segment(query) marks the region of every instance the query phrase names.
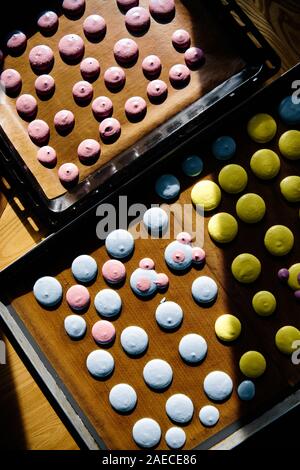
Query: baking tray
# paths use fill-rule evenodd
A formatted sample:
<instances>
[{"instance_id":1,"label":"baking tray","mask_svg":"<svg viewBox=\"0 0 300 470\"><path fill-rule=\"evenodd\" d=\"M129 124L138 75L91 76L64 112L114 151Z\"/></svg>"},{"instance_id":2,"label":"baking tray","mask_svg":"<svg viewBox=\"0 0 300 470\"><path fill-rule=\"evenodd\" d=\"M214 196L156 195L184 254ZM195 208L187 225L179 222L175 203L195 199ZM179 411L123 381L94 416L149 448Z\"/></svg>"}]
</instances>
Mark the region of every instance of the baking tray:
<instances>
[{"instance_id":1,"label":"baking tray","mask_svg":"<svg viewBox=\"0 0 300 470\"><path fill-rule=\"evenodd\" d=\"M210 1L176 0L176 18L169 24L160 24L152 20L149 32L143 37L135 38L140 48L140 57L135 67L126 69L127 81L123 91L116 94L109 93L103 83L104 70L115 63L111 52L113 44L122 37L130 36L114 0L87 0L86 10L81 20L71 21L60 14L60 27L54 36L46 38L35 30L35 17L47 6L60 12L60 2L19 2L19 11L12 5L2 17L2 34L17 27L24 30L30 36L25 54L17 58L6 56L4 66L19 69L23 78L23 91L35 94L34 87L35 76L29 66L27 57L31 47L41 43L50 45L55 53L55 62L52 74L56 81L56 92L50 100L44 101L38 100L39 108L38 117L44 119L49 123L51 131L50 143L58 152L58 165L72 161L79 165L81 182L74 188L66 192L57 178L57 168L49 169L42 167L36 160L37 147L31 142L27 134L27 124L18 117L15 110L15 100L2 95L0 125L0 157L17 184L22 185L22 192L28 195L33 205L44 219L53 223L64 223L78 211L85 210L94 199L100 200L128 179L137 174L165 153L217 115L232 107L237 102L252 93L254 88L277 71L280 64L279 58L234 1L214 0ZM99 138L98 124L92 115L91 106L79 107L74 103L71 92L72 84L81 79L79 66L65 66L57 52L57 41L66 33L74 32L82 35L82 19L94 12L99 12L106 18L108 25L107 35L103 41L95 44L85 41L86 49L85 56L94 56L100 59L102 73L94 85L94 97L105 94L113 99L115 114L122 124L122 137L113 145L102 145L102 153L98 162L91 166L83 166L77 159L77 145L85 138ZM162 58L163 68L161 78L168 82L168 71L171 65L183 61L183 56L173 49L170 39L172 32L179 26L191 31L193 43L202 45L206 53L206 62L200 70L193 72L190 85L182 90L175 90L170 85L168 98L162 105L156 106L149 103L147 115L142 122L134 124L128 122L123 111L126 99L133 95L141 95L148 101L146 94L147 81L141 72L141 61L148 53L156 53ZM71 109L75 115L76 121L75 130L66 137L58 136L52 125L54 113L63 108ZM140 5L148 6L147 0L141 0Z\"/></svg>"},{"instance_id":2,"label":"baking tray","mask_svg":"<svg viewBox=\"0 0 300 470\"><path fill-rule=\"evenodd\" d=\"M116 367L112 377L103 382L92 379L85 368L85 358L96 347L89 334L91 326L98 318L92 305L84 315L88 325L88 333L82 341L73 342L67 338L63 328L63 319L70 312L64 299L59 308L49 312L42 309L33 298L32 287L35 280L42 275L54 275L60 280L65 291L74 281L70 272L70 265L76 254L87 253L93 255L101 266L108 258L105 248L97 238L95 232L98 221L94 207L51 236L1 274L2 297L1 316L85 444L90 448L137 449L130 435L135 421L148 415L160 423L164 435L171 423L164 412L165 400L174 393L186 393L195 403L195 413L191 422L185 429L187 436L186 449L231 448L299 403L300 368L275 348L274 337L279 328L288 324L300 327L299 306L291 291L277 280L277 269L300 261L300 246L296 239L299 232L299 205L287 204L280 195L279 182L286 174L299 174L299 162L281 159L281 172L273 182L262 182L256 179L249 168L250 157L260 146L249 139L246 132L246 120L257 112L268 112L275 116L279 127L277 137L267 146L278 152L278 138L287 128L277 117L277 105L282 98L292 92L292 84L299 77L300 69L299 65L202 131L144 173L135 184L120 193L129 195L128 204L135 202L150 204L160 202L154 195L153 187L157 175L166 172L175 173L180 179L182 187L179 203L190 203L190 191L195 181L181 175L180 162L183 156L200 149L204 162L204 171L201 177L215 180L222 165L213 158L210 152L210 145L213 139L222 134L232 135L237 141L238 150L236 161L244 165L249 177L247 191L261 194L267 205L266 218L255 227L239 223L239 234L234 242L225 247L216 246L207 234L208 217L204 218L207 264L199 271L193 268L183 276L170 273L166 267L163 257L164 248L170 241L162 239L137 240L132 258L126 262L127 281L119 290L123 303L122 314L114 321L118 337L110 350L115 357ZM208 372L218 369L228 372L234 380L234 391L243 378L238 366L239 357L249 349L260 350L265 356L268 364L266 372L256 383L256 398L251 402L240 402L235 391L229 401L217 405L222 416L216 427L208 429L201 426L198 417L200 407L209 403L202 389L202 382ZM158 294L150 300L142 301L133 296L127 279L145 254L155 260L157 272L167 272L170 278L170 288L163 294ZM146 362L155 357L166 359L173 367L174 379L170 388L161 394L150 391L143 382L142 369ZM294 249L283 259L273 258L264 249L263 236L267 228L278 223L290 226L296 237ZM244 286L235 281L230 272L231 261L236 255L245 251L257 254L262 264L262 275L253 285ZM183 364L177 352L178 342L183 335L191 332L202 334L208 341L208 356L200 366L193 367ZM121 329L132 324L140 325L147 330L150 340L149 349L143 357L134 360L128 359L121 349L119 340ZM108 393L111 387L120 382L128 382L136 388L139 399L137 407L131 415L121 416L113 411L108 402ZM166 334L159 329L154 318L154 312L162 297L178 302L185 312L183 324L177 331ZM218 301L210 309L198 307L191 298L190 284L200 273L214 277L219 285ZM215 337L214 324L219 315L226 312L239 316L243 326L243 333L239 340L230 346L221 344ZM252 294L262 289L274 292L277 299L277 311L271 318L261 318L254 314L251 305ZM237 196L223 194L219 210L233 213ZM89 288L92 297L106 285L99 274L97 281ZM163 439L157 449L165 449ZM117 199L110 198L108 202L116 204Z\"/></svg>"}]
</instances>

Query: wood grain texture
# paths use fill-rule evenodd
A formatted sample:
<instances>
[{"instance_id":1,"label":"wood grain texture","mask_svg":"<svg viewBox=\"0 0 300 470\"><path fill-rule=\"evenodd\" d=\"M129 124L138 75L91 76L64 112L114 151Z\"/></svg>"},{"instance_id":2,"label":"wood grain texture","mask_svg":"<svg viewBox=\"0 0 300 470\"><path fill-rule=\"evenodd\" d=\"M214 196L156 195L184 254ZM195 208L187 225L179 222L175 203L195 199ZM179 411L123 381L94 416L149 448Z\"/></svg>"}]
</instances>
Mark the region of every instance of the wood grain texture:
<instances>
[{"instance_id":1,"label":"wood grain texture","mask_svg":"<svg viewBox=\"0 0 300 470\"><path fill-rule=\"evenodd\" d=\"M258 28L280 56L282 63L282 71L288 70L292 65L296 64L299 60L300 22L300 6L298 0L237 0L237 2L253 21Z\"/></svg>"},{"instance_id":2,"label":"wood grain texture","mask_svg":"<svg viewBox=\"0 0 300 470\"><path fill-rule=\"evenodd\" d=\"M152 20L149 32L143 36L136 38L127 31L123 16L114 0L88 0L83 17L75 21L68 20L64 15L60 16L58 32L53 36L45 39L39 32L32 34L29 40L26 52L18 58L7 56L4 62L5 68L14 68L20 72L23 80L22 93L29 93L35 95L34 82L36 78L28 62L28 55L31 48L40 44L46 44L54 50L55 62L51 73L56 83L56 91L51 99L44 101L38 100L38 113L37 118L45 120L50 126L50 145L55 148L58 156L58 166L54 169L45 168L36 159L37 146L33 144L28 136L27 129L28 124L20 119L15 109L15 99L4 96L0 124L49 200L66 192L58 179L57 170L62 163L72 162L79 166L81 180L107 164L116 156L171 117L242 69L244 64L227 35L220 19L216 19L203 3L177 0L176 5L176 15L173 21L167 24L161 24ZM73 33L79 34L85 41L85 57L96 57L101 65L101 76L94 84L94 97L106 95L112 99L114 106L114 117L120 121L122 128L121 138L115 143L108 145L102 144L101 158L92 166L82 165L78 159L77 152L78 145L85 139L91 138L99 140L99 124L93 116L91 105L81 107L75 103L72 94L72 88L75 83L82 79L78 65L67 66L58 53L58 43L61 37ZM173 31L181 27L191 32L192 44L201 44L206 54L206 64L198 71L191 72L191 83L182 90L177 90L170 85L168 76L170 67L178 63L184 63L183 54L176 51L172 44L171 38ZM105 70L109 67L117 65L113 56L113 46L120 38L129 37L135 39L139 47L139 59L134 67L126 68L126 85L120 93L112 93L107 90L103 78ZM163 69L160 78L169 84L168 98L161 106L153 105L149 102L146 89L149 82L143 75L141 63L148 54L157 54L162 61ZM107 34L101 43L92 43L86 40L82 31L83 19L96 12L100 13L107 21ZM133 96L142 96L147 102L148 108L146 117L139 123L131 124L126 117L124 107L126 100ZM75 128L69 136L62 137L55 130L53 120L56 113L62 109L70 109L75 115ZM148 0L142 0L139 5L147 6Z\"/></svg>"},{"instance_id":3,"label":"wood grain texture","mask_svg":"<svg viewBox=\"0 0 300 470\"><path fill-rule=\"evenodd\" d=\"M0 407L1 417L0 440L0 449L23 449L42 450L46 448L65 449L74 450L78 448L75 442L51 406L38 386L33 380L32 377L15 351L12 345L7 338L1 334L1 339L5 340L7 357L7 365L0 365L0 384L1 392Z\"/></svg>"},{"instance_id":4,"label":"wood grain texture","mask_svg":"<svg viewBox=\"0 0 300 470\"><path fill-rule=\"evenodd\" d=\"M39 448L50 449L73 448L75 444L66 432L64 426L57 418L56 422L55 433L51 432L52 426L46 423L53 421L53 410L37 388L34 381L28 374L23 363L19 360L15 351L10 347L9 352L11 359L8 366L0 366L1 375L5 370L5 385L1 394L1 402L5 401L6 412L10 417L17 413L19 400L22 404L23 422L19 422L17 427L7 429L6 435L7 441L15 442L14 447ZM300 11L299 3L295 1L283 1L268 0L264 1L244 0L237 1L253 20L281 57L284 71L299 61L299 52L294 53L294 45L300 43L300 28L294 25L299 25ZM18 210L11 200L7 202L6 198L1 197L4 209L0 221L0 259L1 267L5 266L16 259L19 255L35 245L37 239L31 236L29 231L26 216ZM22 384L23 374L27 375L29 393L21 394L20 387L16 389L15 384L19 379ZM288 36L280 32L279 24L285 24L289 31ZM35 412L36 404L40 400L42 409L41 416L37 416ZM285 11L284 22L279 23L277 14L281 11ZM271 322L268 320L264 323L260 323L260 328L268 329ZM37 429L45 429L45 434L41 435ZM283 323L285 320L284 311L280 318ZM278 31L279 39L274 31ZM35 427L36 432L33 432L32 426ZM212 256L218 256L216 251ZM30 423L25 427L24 422ZM289 313L288 307L284 310ZM36 399L31 401L31 396ZM57 436L65 436L61 439Z\"/></svg>"}]
</instances>

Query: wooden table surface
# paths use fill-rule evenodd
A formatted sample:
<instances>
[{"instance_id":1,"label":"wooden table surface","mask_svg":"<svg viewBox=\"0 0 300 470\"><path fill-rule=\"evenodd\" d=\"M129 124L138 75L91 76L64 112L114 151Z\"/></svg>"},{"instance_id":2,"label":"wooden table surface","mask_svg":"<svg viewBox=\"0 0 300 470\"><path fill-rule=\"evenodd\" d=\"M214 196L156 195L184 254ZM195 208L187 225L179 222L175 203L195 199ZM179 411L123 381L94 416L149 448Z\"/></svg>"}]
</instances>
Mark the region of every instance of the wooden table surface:
<instances>
[{"instance_id":1,"label":"wooden table surface","mask_svg":"<svg viewBox=\"0 0 300 470\"><path fill-rule=\"evenodd\" d=\"M23 363L18 354L17 349L2 330L1 339L5 341L7 348L7 365L0 365L0 388L1 392L0 403L1 426L0 437L0 448L45 449L78 449L77 444L27 369L28 365ZM299 61L300 57L299 47L300 41L300 5L298 0L238 0L238 2L279 54L282 61L282 72L288 69ZM38 226L32 215L24 208L13 188L10 188L6 181L2 179L0 186L0 267L7 265L36 244L46 235L42 227Z\"/></svg>"}]
</instances>

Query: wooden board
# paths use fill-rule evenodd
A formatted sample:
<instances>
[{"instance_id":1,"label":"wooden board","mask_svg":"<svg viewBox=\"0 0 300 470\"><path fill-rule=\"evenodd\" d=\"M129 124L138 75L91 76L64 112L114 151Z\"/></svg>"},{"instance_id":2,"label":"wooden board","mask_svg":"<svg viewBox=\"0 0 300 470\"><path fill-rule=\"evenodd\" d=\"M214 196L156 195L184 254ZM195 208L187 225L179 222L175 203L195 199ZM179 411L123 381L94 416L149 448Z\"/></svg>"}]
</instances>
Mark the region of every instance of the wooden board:
<instances>
[{"instance_id":1,"label":"wooden board","mask_svg":"<svg viewBox=\"0 0 300 470\"><path fill-rule=\"evenodd\" d=\"M27 133L27 124L18 117L15 108L15 99L4 97L5 101L1 115L0 124L29 169L36 179L48 199L52 199L61 195L65 192L57 176L57 170L60 165L67 162L75 162L79 168L81 181L89 175L112 160L117 155L134 144L138 140L236 73L244 67L244 61L240 58L238 49L230 39L221 18L216 18L203 2L184 1L176 0L176 16L170 24L160 24L152 19L149 32L144 36L135 38L140 50L138 62L134 67L126 69L126 86L122 92L113 94L106 89L103 79L104 72L107 68L116 64L112 51L114 43L123 37L132 37L125 27L124 18L113 0L87 0L86 10L82 18L72 21L62 15L59 19L59 29L54 36L46 38L34 30L34 18L29 18L30 28L33 29L26 51L22 56L15 58L9 56L5 57L5 68L15 68L21 73L23 80L22 93L29 93L35 95L34 82L36 77L30 67L28 57L31 48L40 44L49 45L54 51L55 63L51 73L56 83L56 90L53 98L45 101L38 100L38 118L43 119L49 124L51 132L49 144L56 149L58 156L57 168L51 169L43 168L36 159L37 148L30 140ZM85 57L96 57L101 62L101 76L94 84L94 97L108 95L114 103L114 115L122 124L122 136L114 145L102 145L102 153L98 162L91 166L86 166L80 163L77 156L77 148L80 142L87 138L99 139L99 123L94 119L90 105L82 107L75 104L72 94L72 86L82 78L80 72L79 65L67 66L60 57L57 45L61 37L70 33L80 34L85 40ZM206 54L206 64L198 71L192 72L191 84L182 90L175 90L170 84L168 100L160 106L151 105L147 97L146 89L148 81L143 75L141 67L142 60L149 54L156 54L160 56L163 66L161 78L169 84L168 75L169 68L176 63L184 63L183 55L177 52L172 45L171 35L177 28L186 28L191 34L193 44L202 46ZM82 22L89 14L99 13L107 20L107 35L101 43L92 43L86 40L82 31ZM125 116L124 105L128 98L137 95L144 97L149 105L146 118L138 124L131 124ZM69 109L75 114L76 123L73 132L66 137L60 136L55 130L53 123L54 114L62 109ZM142 0L139 5L147 7L148 1Z\"/></svg>"},{"instance_id":2,"label":"wooden board","mask_svg":"<svg viewBox=\"0 0 300 470\"><path fill-rule=\"evenodd\" d=\"M299 262L299 205L289 205L281 198L278 182L287 174L299 174L299 162L290 162L281 158L282 167L279 176L273 181L268 183L256 180L249 167L250 157L260 146L250 141L245 131L246 118L256 111L269 111L275 116L274 97L270 96L269 102L263 103L260 98L254 109L246 105L243 120L240 112L236 121L227 121L226 126L221 123L205 140L197 138L172 156L170 160L159 168L158 173L171 172L181 178L182 190L178 203L190 203L190 191L194 181L184 177L180 169L180 160L185 155L200 150L206 166L202 177L216 180L221 166L217 165L210 152L210 142L216 135L229 134L237 138L238 150L236 160L247 169L249 180L247 190L261 194L266 201L267 213L262 223L252 227L240 222L238 238L231 244L223 248L216 246L210 239L205 228L205 248L207 255L207 265L200 271L193 268L184 276L167 273L170 277L170 287L166 294L160 294L148 301L141 301L133 294L127 282L118 290L123 300L122 314L114 322L117 332L117 339L109 350L115 357L116 367L113 376L105 381L97 381L90 377L85 366L86 356L96 347L90 335L91 325L98 320L93 304L84 316L88 324L88 333L82 341L73 342L67 338L63 328L63 319L70 311L64 300L61 306L53 311L46 311L37 304L31 291L34 280L41 275L47 274L57 276L66 291L74 282L70 269L71 260L80 253L91 253L97 260L100 267L109 257L95 236L97 218L92 216L89 223L57 247L60 256L44 265L39 260L39 268L22 279L22 283L11 292L12 305L93 426L100 435L107 447L114 449L136 449L130 433L136 419L148 416L158 420L164 434L171 424L164 410L166 399L174 393L185 393L193 399L195 412L192 422L184 428L187 434L186 449L193 448L242 418L252 419L288 393L300 380L299 368L291 363L290 358L279 353L274 344L274 337L279 327L290 324L300 328L299 306L288 287L281 285L277 279L277 272L280 267ZM202 382L207 373L218 368L229 373L234 380L235 390L229 401L218 405L222 417L216 428L208 429L201 426L198 417L199 408L209 402L203 391ZM243 403L237 398L236 387L243 377L238 368L239 359L242 353L252 349L261 351L265 356L268 364L266 374L256 381L257 393L254 402ZM293 230L296 240L295 246L291 253L283 259L272 258L264 249L263 238L266 229L274 224L285 224ZM142 372L145 362L156 357L165 359L173 366L174 379L170 388L162 394L150 391L143 381ZM250 286L244 286L235 281L230 272L230 266L234 257L241 252L250 252L257 255L262 263L262 274L256 283ZM178 354L178 344L182 336L191 332L202 334L208 341L208 356L200 366L192 367L184 364ZM141 326L148 332L150 339L149 349L143 357L136 359L129 359L122 350L119 340L121 331L127 326L135 324ZM185 315L181 329L168 334L161 331L155 321L154 312L162 297L178 302L182 307ZM138 406L129 416L120 416L111 409L108 400L108 393L112 386L121 382L128 382L136 388L138 395ZM168 272L162 255L169 240L137 240L134 255L126 264L128 276L138 265L139 260L150 253L155 260L157 272ZM190 288L193 280L203 273L216 279L220 289L217 301L210 309L197 306L191 297ZM231 313L239 317L243 326L242 337L233 345L223 345L215 338L214 325L216 318L223 313ZM276 313L271 318L260 318L252 311L251 302L253 294L262 289L270 290L276 295L278 306ZM145 178L135 190L130 202L158 203L158 199L152 194L156 174ZM237 197L223 194L222 202L217 211L228 211L234 214L234 208ZM93 298L100 289L106 286L100 274L97 280L89 289ZM277 137L268 147L278 152L277 142L280 135L286 128L280 122ZM158 448L166 448L163 439ZM279 101L281 97L278 92L275 99ZM282 91L284 97L290 88ZM205 219L205 227L209 219L208 215Z\"/></svg>"}]
</instances>

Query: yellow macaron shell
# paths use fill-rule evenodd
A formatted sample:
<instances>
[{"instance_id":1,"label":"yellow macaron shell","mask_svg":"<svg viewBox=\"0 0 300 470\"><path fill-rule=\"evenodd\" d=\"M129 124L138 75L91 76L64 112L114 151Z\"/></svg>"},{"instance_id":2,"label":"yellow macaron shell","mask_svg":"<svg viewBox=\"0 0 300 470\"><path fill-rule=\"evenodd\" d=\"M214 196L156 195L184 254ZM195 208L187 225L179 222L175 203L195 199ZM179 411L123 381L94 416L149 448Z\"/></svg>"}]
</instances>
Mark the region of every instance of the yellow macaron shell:
<instances>
[{"instance_id":1,"label":"yellow macaron shell","mask_svg":"<svg viewBox=\"0 0 300 470\"><path fill-rule=\"evenodd\" d=\"M211 211L215 209L219 205L221 201L221 191L218 185L212 181L208 180L202 180L195 185L192 190L191 195L192 202L196 205L203 206L204 211Z\"/></svg>"},{"instance_id":2,"label":"yellow macaron shell","mask_svg":"<svg viewBox=\"0 0 300 470\"><path fill-rule=\"evenodd\" d=\"M300 331L296 327L287 325L279 329L276 334L275 339L275 343L278 349L283 353L289 355L293 353L297 349L300 347ZM297 341L299 343L295 345L294 342ZM294 343L294 347L293 346Z\"/></svg>"},{"instance_id":3,"label":"yellow macaron shell","mask_svg":"<svg viewBox=\"0 0 300 470\"><path fill-rule=\"evenodd\" d=\"M300 202L300 176L292 175L283 179L280 183L280 189L282 194L287 201L292 203L299 202Z\"/></svg>"},{"instance_id":4,"label":"yellow macaron shell","mask_svg":"<svg viewBox=\"0 0 300 470\"><path fill-rule=\"evenodd\" d=\"M282 155L286 158L290 160L296 160L300 159L300 131L296 130L290 130L282 134L279 140L279 148Z\"/></svg>"},{"instance_id":5,"label":"yellow macaron shell","mask_svg":"<svg viewBox=\"0 0 300 470\"><path fill-rule=\"evenodd\" d=\"M240 197L236 205L236 211L238 216L243 222L252 224L261 221L265 214L266 210L266 206L264 201L262 197L254 193L247 193Z\"/></svg>"},{"instance_id":6,"label":"yellow macaron shell","mask_svg":"<svg viewBox=\"0 0 300 470\"><path fill-rule=\"evenodd\" d=\"M264 180L268 180L274 178L279 173L281 164L280 159L277 154L273 151L269 149L261 149L254 153L250 161L250 165L251 169L255 175L259 178Z\"/></svg>"},{"instance_id":7,"label":"yellow macaron shell","mask_svg":"<svg viewBox=\"0 0 300 470\"><path fill-rule=\"evenodd\" d=\"M241 371L246 377L251 378L257 378L261 376L265 372L266 368L266 361L263 355L256 351L248 351L240 357L239 366Z\"/></svg>"},{"instance_id":8,"label":"yellow macaron shell","mask_svg":"<svg viewBox=\"0 0 300 470\"><path fill-rule=\"evenodd\" d=\"M264 239L264 243L266 248L272 255L277 256L284 256L289 253L292 249L294 245L294 236L292 232L288 227L281 225L274 225L268 229L265 235Z\"/></svg>"},{"instance_id":9,"label":"yellow macaron shell","mask_svg":"<svg viewBox=\"0 0 300 470\"><path fill-rule=\"evenodd\" d=\"M241 332L241 323L238 318L230 314L226 314L219 316L215 323L215 332L218 338L222 341L226 342L230 342L236 340L239 336Z\"/></svg>"},{"instance_id":10,"label":"yellow macaron shell","mask_svg":"<svg viewBox=\"0 0 300 470\"><path fill-rule=\"evenodd\" d=\"M228 243L232 241L236 236L238 232L238 224L236 220L232 215L228 213L223 212L215 215L211 218L208 224L208 231L210 235L213 240L219 243Z\"/></svg>"},{"instance_id":11,"label":"yellow macaron shell","mask_svg":"<svg viewBox=\"0 0 300 470\"><path fill-rule=\"evenodd\" d=\"M254 282L259 276L261 272L261 264L259 260L254 255L247 253L242 253L235 258L232 263L231 267L232 273L236 280L242 283L248 284Z\"/></svg>"},{"instance_id":12,"label":"yellow macaron shell","mask_svg":"<svg viewBox=\"0 0 300 470\"><path fill-rule=\"evenodd\" d=\"M231 194L235 194L239 193L243 191L247 185L248 181L248 177L247 173L243 167L239 165L235 164L230 164L223 167L219 174L218 179L220 185L223 190Z\"/></svg>"},{"instance_id":13,"label":"yellow macaron shell","mask_svg":"<svg viewBox=\"0 0 300 470\"><path fill-rule=\"evenodd\" d=\"M263 113L259 113L252 117L249 121L247 127L247 131L250 138L256 142L260 143L264 143L268 142L273 139L277 131L277 125L275 120L268 114Z\"/></svg>"},{"instance_id":14,"label":"yellow macaron shell","mask_svg":"<svg viewBox=\"0 0 300 470\"><path fill-rule=\"evenodd\" d=\"M288 284L291 289L295 290L299 290L300 288L300 263L297 263L293 265L288 269L289 273Z\"/></svg>"},{"instance_id":15,"label":"yellow macaron shell","mask_svg":"<svg viewBox=\"0 0 300 470\"><path fill-rule=\"evenodd\" d=\"M259 291L253 296L252 301L252 305L254 310L258 315L263 316L269 316L274 313L277 304L275 296L270 292L268 291Z\"/></svg>"}]
</instances>

